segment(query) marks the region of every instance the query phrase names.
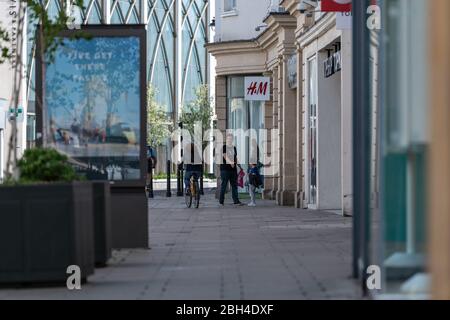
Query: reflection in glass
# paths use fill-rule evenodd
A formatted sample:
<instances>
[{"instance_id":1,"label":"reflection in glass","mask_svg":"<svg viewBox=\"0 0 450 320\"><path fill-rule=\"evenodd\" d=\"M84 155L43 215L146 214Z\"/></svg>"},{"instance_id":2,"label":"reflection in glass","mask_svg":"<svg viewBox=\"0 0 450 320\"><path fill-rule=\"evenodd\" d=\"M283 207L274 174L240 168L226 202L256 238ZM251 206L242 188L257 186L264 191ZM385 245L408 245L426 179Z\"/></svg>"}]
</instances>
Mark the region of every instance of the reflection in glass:
<instances>
[{"instance_id":1,"label":"reflection in glass","mask_svg":"<svg viewBox=\"0 0 450 320\"><path fill-rule=\"evenodd\" d=\"M98 37L90 40L64 40L64 46L59 48L54 62L47 66L45 81L45 102L47 109L44 121L45 135L45 144L55 148L75 160L79 170L84 171L89 179L128 180L140 180L140 43L138 37Z\"/></svg>"}]
</instances>

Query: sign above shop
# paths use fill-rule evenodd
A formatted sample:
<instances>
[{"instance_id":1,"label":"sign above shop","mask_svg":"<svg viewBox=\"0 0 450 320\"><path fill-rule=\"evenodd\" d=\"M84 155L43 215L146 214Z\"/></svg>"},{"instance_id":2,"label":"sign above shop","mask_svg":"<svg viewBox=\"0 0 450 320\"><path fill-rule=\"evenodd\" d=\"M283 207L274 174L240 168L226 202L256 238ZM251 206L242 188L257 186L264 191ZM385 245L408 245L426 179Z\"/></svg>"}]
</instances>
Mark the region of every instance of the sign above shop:
<instances>
[{"instance_id":1,"label":"sign above shop","mask_svg":"<svg viewBox=\"0 0 450 320\"><path fill-rule=\"evenodd\" d=\"M348 13L352 11L352 0L321 0L321 11L324 12L346 12ZM378 0L371 0L370 5L378 5Z\"/></svg>"},{"instance_id":2,"label":"sign above shop","mask_svg":"<svg viewBox=\"0 0 450 320\"><path fill-rule=\"evenodd\" d=\"M336 14L336 29L339 30L351 30L352 28L352 19L353 17L351 12L342 12Z\"/></svg>"},{"instance_id":3,"label":"sign above shop","mask_svg":"<svg viewBox=\"0 0 450 320\"><path fill-rule=\"evenodd\" d=\"M288 80L289 88L293 89L297 88L297 55L295 54L288 59Z\"/></svg>"},{"instance_id":4,"label":"sign above shop","mask_svg":"<svg viewBox=\"0 0 450 320\"><path fill-rule=\"evenodd\" d=\"M321 3L321 11L324 12L350 12L352 9L352 0L322 0Z\"/></svg>"},{"instance_id":5,"label":"sign above shop","mask_svg":"<svg viewBox=\"0 0 450 320\"><path fill-rule=\"evenodd\" d=\"M244 86L245 84L245 101L270 101L270 77L245 77Z\"/></svg>"},{"instance_id":6,"label":"sign above shop","mask_svg":"<svg viewBox=\"0 0 450 320\"><path fill-rule=\"evenodd\" d=\"M341 51L339 51L333 54L324 61L324 74L325 78L329 78L330 77L341 70L342 68L342 60Z\"/></svg>"}]
</instances>

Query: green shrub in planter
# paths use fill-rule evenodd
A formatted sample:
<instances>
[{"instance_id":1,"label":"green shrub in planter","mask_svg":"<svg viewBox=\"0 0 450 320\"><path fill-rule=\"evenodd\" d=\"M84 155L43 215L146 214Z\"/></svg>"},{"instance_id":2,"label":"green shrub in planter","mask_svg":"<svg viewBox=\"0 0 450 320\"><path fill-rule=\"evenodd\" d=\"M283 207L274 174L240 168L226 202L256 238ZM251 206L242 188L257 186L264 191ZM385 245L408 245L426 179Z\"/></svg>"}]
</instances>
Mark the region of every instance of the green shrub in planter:
<instances>
[{"instance_id":1,"label":"green shrub in planter","mask_svg":"<svg viewBox=\"0 0 450 320\"><path fill-rule=\"evenodd\" d=\"M20 171L20 182L24 183L31 182L70 182L80 180L72 166L68 162L68 158L57 151L49 148L35 148L26 150L21 160L18 161L18 167Z\"/></svg>"}]
</instances>

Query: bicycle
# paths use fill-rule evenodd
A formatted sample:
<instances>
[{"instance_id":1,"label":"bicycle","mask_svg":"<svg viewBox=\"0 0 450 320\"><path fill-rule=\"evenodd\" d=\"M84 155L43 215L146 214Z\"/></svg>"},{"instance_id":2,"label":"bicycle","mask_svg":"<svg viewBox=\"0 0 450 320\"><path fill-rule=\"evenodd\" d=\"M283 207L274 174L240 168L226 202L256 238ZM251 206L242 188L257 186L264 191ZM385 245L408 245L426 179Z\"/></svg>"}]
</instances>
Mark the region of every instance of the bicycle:
<instances>
[{"instance_id":1,"label":"bicycle","mask_svg":"<svg viewBox=\"0 0 450 320\"><path fill-rule=\"evenodd\" d=\"M195 208L199 208L200 200L200 194L199 179L196 173L193 173L190 179L189 188L186 193L185 196L185 202L187 207L189 208L193 207L192 206L194 200L194 204Z\"/></svg>"}]
</instances>

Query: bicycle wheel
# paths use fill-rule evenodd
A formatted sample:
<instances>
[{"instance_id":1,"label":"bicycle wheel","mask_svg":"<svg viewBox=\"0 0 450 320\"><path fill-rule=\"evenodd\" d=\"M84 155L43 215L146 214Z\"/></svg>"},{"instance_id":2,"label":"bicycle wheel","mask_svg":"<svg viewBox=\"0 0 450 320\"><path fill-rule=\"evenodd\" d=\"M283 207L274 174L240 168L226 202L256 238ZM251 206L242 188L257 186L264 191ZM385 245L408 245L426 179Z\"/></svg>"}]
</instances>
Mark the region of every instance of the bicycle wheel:
<instances>
[{"instance_id":1,"label":"bicycle wheel","mask_svg":"<svg viewBox=\"0 0 450 320\"><path fill-rule=\"evenodd\" d=\"M191 208L192 204L192 195L190 191L188 190L186 190L185 197L185 203L187 207L187 208Z\"/></svg>"},{"instance_id":2,"label":"bicycle wheel","mask_svg":"<svg viewBox=\"0 0 450 320\"><path fill-rule=\"evenodd\" d=\"M195 192L196 190L195 194L194 199L195 197L195 208L199 208L200 200L200 190L198 181L195 181L194 184Z\"/></svg>"}]
</instances>

